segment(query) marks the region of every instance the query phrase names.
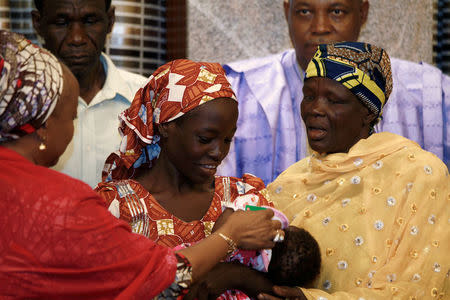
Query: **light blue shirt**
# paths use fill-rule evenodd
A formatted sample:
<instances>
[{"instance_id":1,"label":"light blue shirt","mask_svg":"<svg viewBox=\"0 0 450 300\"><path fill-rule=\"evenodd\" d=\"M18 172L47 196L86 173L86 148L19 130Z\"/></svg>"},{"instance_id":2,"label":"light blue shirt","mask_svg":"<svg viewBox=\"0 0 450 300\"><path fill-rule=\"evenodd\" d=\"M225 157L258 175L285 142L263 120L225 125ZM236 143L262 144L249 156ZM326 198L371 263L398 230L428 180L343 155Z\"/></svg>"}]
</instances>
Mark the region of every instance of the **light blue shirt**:
<instances>
[{"instance_id":1,"label":"light blue shirt","mask_svg":"<svg viewBox=\"0 0 450 300\"><path fill-rule=\"evenodd\" d=\"M300 114L300 106L303 96L302 91L304 74L299 68L294 50L290 49L284 52L266 57L231 63L223 66L237 96L239 107L239 116L237 130L228 155L217 170L219 175L240 177L245 173L250 173L262 179L266 184L272 182L282 171L308 154L308 147L305 129ZM383 118L375 131L390 131L415 141L425 149L435 154L448 165L450 158L450 125L448 121L450 114L450 78L433 66L423 63L418 64L397 59L391 59L393 75L393 91L384 109Z\"/></svg>"},{"instance_id":2,"label":"light blue shirt","mask_svg":"<svg viewBox=\"0 0 450 300\"><path fill-rule=\"evenodd\" d=\"M101 61L106 73L106 79L103 87L88 104L80 97L78 100L78 116L74 123L75 127L74 136L71 142L57 164L54 169L81 180L94 187L101 181L101 173L106 159L110 153L118 149L121 139L118 129L119 122L118 115L129 106L139 88L143 86L147 80L145 77L119 69L112 62L105 54L102 54Z\"/></svg>"}]
</instances>

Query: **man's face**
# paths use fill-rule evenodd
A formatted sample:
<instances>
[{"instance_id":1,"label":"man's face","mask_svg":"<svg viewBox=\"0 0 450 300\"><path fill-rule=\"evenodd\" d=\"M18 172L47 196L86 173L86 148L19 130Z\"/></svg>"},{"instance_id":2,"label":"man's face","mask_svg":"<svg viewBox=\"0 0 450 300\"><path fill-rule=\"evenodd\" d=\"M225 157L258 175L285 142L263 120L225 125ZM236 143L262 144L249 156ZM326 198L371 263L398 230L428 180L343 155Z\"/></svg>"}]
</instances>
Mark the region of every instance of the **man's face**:
<instances>
[{"instance_id":1,"label":"man's face","mask_svg":"<svg viewBox=\"0 0 450 300\"><path fill-rule=\"evenodd\" d=\"M86 76L94 67L98 65L101 52L104 47L106 37L111 31L114 20L114 9L112 8L106 11L105 4L105 0L61 0L55 1L45 0L42 12L33 11L33 25L38 33L45 41L45 47L53 53L67 65L77 78L81 76Z\"/></svg>"},{"instance_id":2,"label":"man's face","mask_svg":"<svg viewBox=\"0 0 450 300\"><path fill-rule=\"evenodd\" d=\"M306 70L307 65L317 49L317 45L334 42L351 41L357 41L361 27L366 22L369 5L367 1L355 0L291 0L284 3L285 14L289 29L290 37L296 52L297 59L301 67Z\"/></svg>"}]
</instances>

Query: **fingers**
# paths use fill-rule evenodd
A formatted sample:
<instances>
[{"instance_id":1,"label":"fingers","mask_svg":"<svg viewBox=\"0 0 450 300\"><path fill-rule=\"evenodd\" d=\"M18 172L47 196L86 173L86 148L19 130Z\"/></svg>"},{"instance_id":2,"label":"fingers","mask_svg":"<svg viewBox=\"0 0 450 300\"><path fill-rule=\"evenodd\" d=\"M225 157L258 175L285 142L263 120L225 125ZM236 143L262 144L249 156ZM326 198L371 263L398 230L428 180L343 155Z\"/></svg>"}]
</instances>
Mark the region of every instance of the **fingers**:
<instances>
[{"instance_id":1,"label":"fingers","mask_svg":"<svg viewBox=\"0 0 450 300\"><path fill-rule=\"evenodd\" d=\"M271 220L273 228L277 229L281 229L282 227L282 225L280 221L276 220L272 220L272 222Z\"/></svg>"},{"instance_id":2,"label":"fingers","mask_svg":"<svg viewBox=\"0 0 450 300\"><path fill-rule=\"evenodd\" d=\"M264 209L266 210L261 210L266 214L267 218L271 219L274 215L274 211L270 209Z\"/></svg>"},{"instance_id":3,"label":"fingers","mask_svg":"<svg viewBox=\"0 0 450 300\"><path fill-rule=\"evenodd\" d=\"M299 299L306 299L303 293L300 288L296 287L278 286L274 286L273 289L274 292L279 296L284 298Z\"/></svg>"}]
</instances>

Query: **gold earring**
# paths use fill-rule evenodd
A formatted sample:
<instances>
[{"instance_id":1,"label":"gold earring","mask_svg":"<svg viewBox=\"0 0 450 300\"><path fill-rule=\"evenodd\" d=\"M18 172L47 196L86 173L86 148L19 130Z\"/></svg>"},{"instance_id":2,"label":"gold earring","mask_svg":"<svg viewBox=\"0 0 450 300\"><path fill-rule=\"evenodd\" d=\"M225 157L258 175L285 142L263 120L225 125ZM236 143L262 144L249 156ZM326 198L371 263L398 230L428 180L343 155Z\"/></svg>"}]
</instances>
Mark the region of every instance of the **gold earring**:
<instances>
[{"instance_id":1,"label":"gold earring","mask_svg":"<svg viewBox=\"0 0 450 300\"><path fill-rule=\"evenodd\" d=\"M41 144L39 146L39 150L42 151L46 150L46 146L42 141Z\"/></svg>"}]
</instances>

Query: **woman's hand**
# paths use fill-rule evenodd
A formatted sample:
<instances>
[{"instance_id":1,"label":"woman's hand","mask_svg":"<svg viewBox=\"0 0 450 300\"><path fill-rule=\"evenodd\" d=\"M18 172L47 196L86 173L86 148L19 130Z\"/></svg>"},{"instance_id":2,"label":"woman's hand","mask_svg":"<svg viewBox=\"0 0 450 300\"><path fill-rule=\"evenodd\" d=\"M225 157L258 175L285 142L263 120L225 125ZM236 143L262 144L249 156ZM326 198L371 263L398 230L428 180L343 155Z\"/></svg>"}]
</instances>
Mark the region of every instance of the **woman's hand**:
<instances>
[{"instance_id":1,"label":"woman's hand","mask_svg":"<svg viewBox=\"0 0 450 300\"><path fill-rule=\"evenodd\" d=\"M228 245L228 251L232 249L232 242L228 239L232 239L235 244L240 248L245 249L257 249L272 248L274 245L273 238L277 235L277 231L283 233L280 222L272 220L273 210L262 210L260 211L240 211L234 212L218 230L197 244L187 248L177 251L186 257L190 262L192 266L192 276L194 282L199 280L209 271L222 259L226 256L227 250L224 246Z\"/></svg>"},{"instance_id":2,"label":"woman's hand","mask_svg":"<svg viewBox=\"0 0 450 300\"><path fill-rule=\"evenodd\" d=\"M262 293L260 294L256 297L260 300L271 300L288 299L303 300L307 300L306 296L303 293L300 288L295 287L275 286L273 288L273 292L279 297L268 295L270 294Z\"/></svg>"},{"instance_id":3,"label":"woman's hand","mask_svg":"<svg viewBox=\"0 0 450 300\"><path fill-rule=\"evenodd\" d=\"M265 276L264 273L255 270L239 263L233 262L224 262L216 265L210 272L194 285L190 287L189 293L184 298L184 300L190 300L197 299L199 300L214 299L218 298L225 290L235 289L239 290L254 298L261 292L271 293L273 285Z\"/></svg>"},{"instance_id":4,"label":"woman's hand","mask_svg":"<svg viewBox=\"0 0 450 300\"><path fill-rule=\"evenodd\" d=\"M271 220L274 214L272 210L268 209L267 210L253 211L243 211L239 210L231 214L226 221L217 231L219 233L223 233L232 239L240 249L265 249L272 248L275 244L273 240L277 233L281 231L281 224L279 221Z\"/></svg>"}]
</instances>

